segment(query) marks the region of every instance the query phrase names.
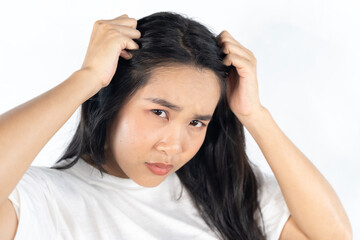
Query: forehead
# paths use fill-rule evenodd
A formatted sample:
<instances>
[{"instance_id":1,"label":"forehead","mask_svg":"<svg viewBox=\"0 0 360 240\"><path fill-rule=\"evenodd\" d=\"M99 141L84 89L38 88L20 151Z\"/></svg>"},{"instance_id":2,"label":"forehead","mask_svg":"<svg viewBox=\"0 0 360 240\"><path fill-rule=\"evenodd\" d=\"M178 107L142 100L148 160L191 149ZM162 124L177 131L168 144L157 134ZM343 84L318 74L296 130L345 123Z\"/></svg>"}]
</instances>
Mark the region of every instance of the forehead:
<instances>
[{"instance_id":1,"label":"forehead","mask_svg":"<svg viewBox=\"0 0 360 240\"><path fill-rule=\"evenodd\" d=\"M220 83L218 78L212 70L208 69L201 69L189 66L175 65L176 66L160 67L154 69L143 92L145 93L149 90L154 91L165 93L170 91L185 90L187 91L181 93L194 96L206 96L208 95L220 97ZM176 94L179 98L182 94Z\"/></svg>"},{"instance_id":2,"label":"forehead","mask_svg":"<svg viewBox=\"0 0 360 240\"><path fill-rule=\"evenodd\" d=\"M171 66L156 68L153 71L146 85L141 89L139 91L136 97L139 98L150 98L152 97L163 98L171 102L184 107L189 107L189 106L201 108L206 111L214 110L219 99L221 90L219 78L217 76L211 69L200 69L189 66L175 65L176 66Z\"/></svg>"}]
</instances>

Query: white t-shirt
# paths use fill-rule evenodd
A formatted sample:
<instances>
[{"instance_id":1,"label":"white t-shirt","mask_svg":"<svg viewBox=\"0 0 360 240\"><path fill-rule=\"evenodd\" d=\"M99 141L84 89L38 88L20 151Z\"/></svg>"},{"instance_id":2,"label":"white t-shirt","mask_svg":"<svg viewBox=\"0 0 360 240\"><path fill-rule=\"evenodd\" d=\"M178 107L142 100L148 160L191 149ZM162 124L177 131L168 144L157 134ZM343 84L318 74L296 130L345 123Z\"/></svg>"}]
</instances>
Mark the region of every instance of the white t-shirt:
<instances>
[{"instance_id":1,"label":"white t-shirt","mask_svg":"<svg viewBox=\"0 0 360 240\"><path fill-rule=\"evenodd\" d=\"M181 189L181 183L175 172L171 174L159 185L153 188L142 187L130 179L119 178L105 173L103 178L98 170L80 158L78 162L71 168L63 170L51 169L47 167L31 166L25 174L9 197L15 208L19 222L15 240L53 240L57 239L76 240L110 240L114 239L133 240L143 239L150 240L175 240L179 239L204 240L219 239L215 233L210 230L193 205L185 187L181 198L177 202ZM254 169L262 184L258 192L266 230L269 240L274 240L279 238L281 231L290 214L275 177ZM72 158L65 161L72 161Z\"/></svg>"}]
</instances>

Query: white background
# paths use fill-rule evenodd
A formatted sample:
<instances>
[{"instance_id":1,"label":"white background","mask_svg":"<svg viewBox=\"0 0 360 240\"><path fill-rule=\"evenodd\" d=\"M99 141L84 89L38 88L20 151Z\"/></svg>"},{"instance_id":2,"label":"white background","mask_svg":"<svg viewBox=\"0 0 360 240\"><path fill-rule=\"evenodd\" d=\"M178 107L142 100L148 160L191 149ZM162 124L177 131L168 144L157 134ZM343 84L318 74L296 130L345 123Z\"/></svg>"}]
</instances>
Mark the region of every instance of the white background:
<instances>
[{"instance_id":1,"label":"white background","mask_svg":"<svg viewBox=\"0 0 360 240\"><path fill-rule=\"evenodd\" d=\"M226 29L241 43L255 54L258 61L257 65L260 96L263 105L269 109L278 125L303 153L312 161L333 187L343 204L352 223L354 239L360 239L360 178L358 172L360 168L360 82L360 2L353 0L331 1L316 1L312 0L292 1L283 0L273 1L266 0L202 1L104 1L63 1L33 1L19 0L0 3L0 114L56 86L80 68L87 49L88 43L94 22L99 19L111 19L125 13L137 19L158 11L175 11L186 15L204 24L217 34ZM50 166L57 160L74 133L79 115L78 110L46 145L34 161L32 165ZM272 172L256 143L247 132L248 153L251 160L261 165L263 171Z\"/></svg>"}]
</instances>

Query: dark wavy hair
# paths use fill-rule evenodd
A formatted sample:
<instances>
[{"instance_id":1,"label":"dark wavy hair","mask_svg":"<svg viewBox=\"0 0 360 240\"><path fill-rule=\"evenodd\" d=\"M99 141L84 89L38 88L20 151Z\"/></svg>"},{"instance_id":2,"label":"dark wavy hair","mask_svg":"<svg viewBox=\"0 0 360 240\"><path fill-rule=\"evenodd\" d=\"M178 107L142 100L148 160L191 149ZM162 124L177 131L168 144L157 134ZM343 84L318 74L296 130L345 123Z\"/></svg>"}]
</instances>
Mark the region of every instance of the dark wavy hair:
<instances>
[{"instance_id":1,"label":"dark wavy hair","mask_svg":"<svg viewBox=\"0 0 360 240\"><path fill-rule=\"evenodd\" d=\"M263 225L263 221L258 198L258 183L245 150L245 144L244 127L229 108L226 97L226 79L232 67L227 67L222 62L225 56L213 33L203 25L196 21L173 12L158 12L137 20L137 28L141 33L141 38L133 40L139 45L139 49L133 50L128 50L133 56L129 61L119 57L117 69L110 84L82 104L81 109L81 118L75 134L72 140L62 156L51 168L58 169L66 169L72 167L83 154L90 156L91 162L102 172L108 172L101 167L106 161L104 154L104 147L108 128L117 113L131 96L147 83L153 69L174 64L179 64L212 70L219 78L221 85L221 96L207 130L204 142L195 156L176 172L182 184L188 191L195 206L206 223L221 239L251 240L260 239L265 239L265 229L260 229L255 217L255 213L258 209ZM73 157L73 161L65 165L59 166L54 166L65 159Z\"/></svg>"}]
</instances>

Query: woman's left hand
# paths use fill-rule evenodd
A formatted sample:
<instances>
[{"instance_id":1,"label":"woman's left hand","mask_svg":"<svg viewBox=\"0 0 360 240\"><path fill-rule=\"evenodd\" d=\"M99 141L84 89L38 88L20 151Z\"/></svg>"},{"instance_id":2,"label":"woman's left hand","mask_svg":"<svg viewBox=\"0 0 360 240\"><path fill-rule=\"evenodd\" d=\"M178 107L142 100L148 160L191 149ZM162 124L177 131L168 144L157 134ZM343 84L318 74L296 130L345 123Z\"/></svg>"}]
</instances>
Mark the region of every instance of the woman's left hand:
<instances>
[{"instance_id":1,"label":"woman's left hand","mask_svg":"<svg viewBox=\"0 0 360 240\"><path fill-rule=\"evenodd\" d=\"M216 38L223 51L227 56L223 59L224 64L228 66L233 65L229 73L227 80L227 99L232 112L237 116L240 121L257 113L263 109L261 102L260 104L256 68L257 60L252 52L243 46L231 36L225 29Z\"/></svg>"}]
</instances>

